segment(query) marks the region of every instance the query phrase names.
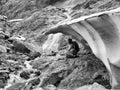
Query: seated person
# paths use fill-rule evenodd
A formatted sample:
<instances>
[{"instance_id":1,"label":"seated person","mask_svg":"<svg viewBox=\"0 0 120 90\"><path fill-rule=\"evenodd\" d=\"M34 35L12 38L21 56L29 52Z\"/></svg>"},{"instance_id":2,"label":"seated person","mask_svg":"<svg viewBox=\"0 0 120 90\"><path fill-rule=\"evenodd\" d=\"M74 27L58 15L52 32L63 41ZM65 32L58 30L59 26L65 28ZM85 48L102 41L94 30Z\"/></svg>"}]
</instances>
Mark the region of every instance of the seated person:
<instances>
[{"instance_id":1,"label":"seated person","mask_svg":"<svg viewBox=\"0 0 120 90\"><path fill-rule=\"evenodd\" d=\"M66 58L67 57L70 58L74 57L73 58L77 57L77 53L79 52L79 46L77 42L72 40L73 39L68 39L69 48L67 54Z\"/></svg>"}]
</instances>

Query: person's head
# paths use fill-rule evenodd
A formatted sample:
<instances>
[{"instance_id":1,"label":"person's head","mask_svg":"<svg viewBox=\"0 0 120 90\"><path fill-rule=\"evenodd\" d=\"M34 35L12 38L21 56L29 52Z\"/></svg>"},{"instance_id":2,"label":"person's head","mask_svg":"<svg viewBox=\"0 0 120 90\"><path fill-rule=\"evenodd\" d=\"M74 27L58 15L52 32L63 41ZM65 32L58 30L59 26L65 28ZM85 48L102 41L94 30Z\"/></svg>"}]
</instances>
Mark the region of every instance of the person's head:
<instances>
[{"instance_id":1,"label":"person's head","mask_svg":"<svg viewBox=\"0 0 120 90\"><path fill-rule=\"evenodd\" d=\"M72 39L70 37L68 40L68 43L72 43Z\"/></svg>"}]
</instances>

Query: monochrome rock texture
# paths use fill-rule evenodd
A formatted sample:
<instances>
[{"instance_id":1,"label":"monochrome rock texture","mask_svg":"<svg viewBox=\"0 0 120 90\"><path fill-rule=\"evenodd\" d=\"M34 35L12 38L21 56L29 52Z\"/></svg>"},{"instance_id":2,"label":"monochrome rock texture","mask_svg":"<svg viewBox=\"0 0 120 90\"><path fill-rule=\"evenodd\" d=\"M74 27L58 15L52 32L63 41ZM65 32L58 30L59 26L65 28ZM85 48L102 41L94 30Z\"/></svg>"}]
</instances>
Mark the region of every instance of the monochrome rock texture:
<instances>
[{"instance_id":1,"label":"monochrome rock texture","mask_svg":"<svg viewBox=\"0 0 120 90\"><path fill-rule=\"evenodd\" d=\"M71 26L68 24L79 18L88 15L92 15L90 17L99 16L93 13L99 13L115 9L120 5L120 0L0 0L0 90L105 90L111 88L110 81L110 77L108 72L105 66L93 53L88 44L83 37L72 31ZM112 25L108 25L109 29ZM68 42L72 39L72 43ZM117 21L116 17L114 20ZM95 22L91 24L96 24Z\"/></svg>"}]
</instances>

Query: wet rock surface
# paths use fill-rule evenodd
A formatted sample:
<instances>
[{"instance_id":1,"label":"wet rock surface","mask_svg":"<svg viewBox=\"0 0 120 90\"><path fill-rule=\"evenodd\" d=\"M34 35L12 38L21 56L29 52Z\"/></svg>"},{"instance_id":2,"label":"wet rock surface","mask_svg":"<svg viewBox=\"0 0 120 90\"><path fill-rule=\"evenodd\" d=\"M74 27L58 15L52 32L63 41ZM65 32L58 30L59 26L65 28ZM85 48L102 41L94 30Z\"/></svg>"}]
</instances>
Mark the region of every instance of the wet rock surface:
<instances>
[{"instance_id":1,"label":"wet rock surface","mask_svg":"<svg viewBox=\"0 0 120 90\"><path fill-rule=\"evenodd\" d=\"M44 33L48 31L49 29L54 28L55 25L61 22L70 18L74 19L79 17L97 12L108 10L115 8L119 6L119 1L117 0L73 0L75 1L67 0L1 0L0 3L0 61L0 86L1 90L103 90L111 88L110 83L110 78L108 73L103 63L99 59L95 57L88 45L81 36L81 42L79 43L74 39L70 36L65 35L61 33L45 35ZM19 18L21 20L15 20ZM73 42L69 42L70 39Z\"/></svg>"}]
</instances>

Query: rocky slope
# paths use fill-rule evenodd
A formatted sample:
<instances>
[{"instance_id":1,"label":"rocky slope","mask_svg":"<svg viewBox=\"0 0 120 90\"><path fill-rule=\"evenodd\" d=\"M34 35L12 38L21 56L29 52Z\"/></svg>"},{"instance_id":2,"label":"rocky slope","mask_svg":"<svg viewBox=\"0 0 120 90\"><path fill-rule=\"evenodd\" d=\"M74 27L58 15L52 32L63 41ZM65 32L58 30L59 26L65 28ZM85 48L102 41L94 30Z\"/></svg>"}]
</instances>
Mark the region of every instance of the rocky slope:
<instances>
[{"instance_id":1,"label":"rocky slope","mask_svg":"<svg viewBox=\"0 0 120 90\"><path fill-rule=\"evenodd\" d=\"M110 83L110 78L108 73L104 65L99 59L94 56L85 40L81 36L81 43L79 43L70 36L65 35L61 33L47 35L43 34L51 28L52 28L57 24L70 18L74 19L84 15L88 15L94 13L113 9L120 6L118 5L120 4L119 0L0 0L0 15L1 13L0 20L0 81L1 85L0 86L1 90L59 90L101 90L106 88L109 89L111 88ZM72 39L72 43L68 43L70 39ZM79 52L76 48L78 44ZM5 17L7 15L8 19Z\"/></svg>"}]
</instances>

